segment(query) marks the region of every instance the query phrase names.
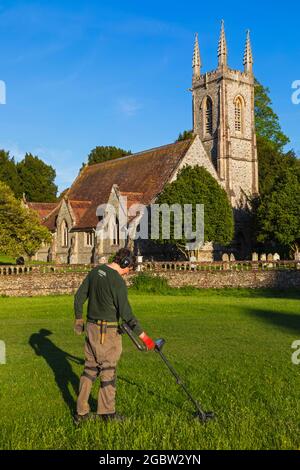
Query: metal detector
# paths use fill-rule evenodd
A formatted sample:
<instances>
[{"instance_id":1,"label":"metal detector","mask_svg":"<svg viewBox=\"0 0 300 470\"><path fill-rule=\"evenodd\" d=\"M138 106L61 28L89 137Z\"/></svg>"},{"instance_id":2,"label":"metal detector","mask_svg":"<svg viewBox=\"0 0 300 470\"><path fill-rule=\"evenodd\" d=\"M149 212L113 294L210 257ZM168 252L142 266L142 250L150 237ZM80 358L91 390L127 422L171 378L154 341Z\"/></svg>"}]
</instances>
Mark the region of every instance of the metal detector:
<instances>
[{"instance_id":1,"label":"metal detector","mask_svg":"<svg viewBox=\"0 0 300 470\"><path fill-rule=\"evenodd\" d=\"M163 348L166 342L164 339L157 339L155 342L155 352L157 352L172 374L175 378L177 384L181 386L186 394L190 400L194 405L196 409L195 418L200 419L202 423L206 423L206 422L215 418L214 412L207 412L203 411L199 404L193 397L190 393L186 386L181 379L162 351ZM134 344L138 349L138 350L143 352L146 351L145 345L141 343L127 324L123 323L120 327L122 333L126 333Z\"/></svg>"}]
</instances>

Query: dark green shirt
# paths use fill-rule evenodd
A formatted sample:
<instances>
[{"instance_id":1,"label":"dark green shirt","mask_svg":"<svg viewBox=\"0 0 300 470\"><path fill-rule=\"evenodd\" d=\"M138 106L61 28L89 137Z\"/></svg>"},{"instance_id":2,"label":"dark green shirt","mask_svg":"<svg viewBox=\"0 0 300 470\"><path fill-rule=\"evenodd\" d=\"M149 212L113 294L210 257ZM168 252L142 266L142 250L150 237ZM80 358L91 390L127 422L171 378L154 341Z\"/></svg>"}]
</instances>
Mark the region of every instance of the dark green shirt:
<instances>
[{"instance_id":1,"label":"dark green shirt","mask_svg":"<svg viewBox=\"0 0 300 470\"><path fill-rule=\"evenodd\" d=\"M111 322L115 322L121 319L128 323L132 330L138 335L143 332L137 320L134 316L130 305L128 301L128 296L126 284L118 272L104 264L91 270L82 283L75 295L74 303L75 317L78 319L82 318L83 312L83 305L88 298L88 319L95 320L105 320Z\"/></svg>"}]
</instances>

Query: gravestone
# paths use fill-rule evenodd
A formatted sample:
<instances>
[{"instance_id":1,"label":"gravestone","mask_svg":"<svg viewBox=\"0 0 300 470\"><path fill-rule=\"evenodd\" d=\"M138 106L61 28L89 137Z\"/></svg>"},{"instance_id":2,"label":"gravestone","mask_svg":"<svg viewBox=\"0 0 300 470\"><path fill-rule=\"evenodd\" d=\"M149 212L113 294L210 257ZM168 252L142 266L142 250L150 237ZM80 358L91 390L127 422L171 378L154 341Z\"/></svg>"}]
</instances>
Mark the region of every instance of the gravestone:
<instances>
[{"instance_id":1,"label":"gravestone","mask_svg":"<svg viewBox=\"0 0 300 470\"><path fill-rule=\"evenodd\" d=\"M6 348L5 343L4 341L0 341L0 365L6 364Z\"/></svg>"},{"instance_id":2,"label":"gravestone","mask_svg":"<svg viewBox=\"0 0 300 470\"><path fill-rule=\"evenodd\" d=\"M137 269L135 269L139 272L142 271L143 257L144 256L138 255L137 258Z\"/></svg>"}]
</instances>

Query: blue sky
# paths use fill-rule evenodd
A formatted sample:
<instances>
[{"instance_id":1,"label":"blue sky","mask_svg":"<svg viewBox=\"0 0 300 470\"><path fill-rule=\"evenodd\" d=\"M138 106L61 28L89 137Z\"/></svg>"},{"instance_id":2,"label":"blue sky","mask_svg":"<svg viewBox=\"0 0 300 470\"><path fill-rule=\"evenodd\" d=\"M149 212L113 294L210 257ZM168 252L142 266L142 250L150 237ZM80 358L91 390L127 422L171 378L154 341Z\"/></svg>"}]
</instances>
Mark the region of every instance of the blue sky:
<instances>
[{"instance_id":1,"label":"blue sky","mask_svg":"<svg viewBox=\"0 0 300 470\"><path fill-rule=\"evenodd\" d=\"M291 145L300 155L300 106L291 104L292 82L300 79L299 5L288 0L281 4L266 0L214 2L154 0L92 1L64 0L40 1L0 1L0 80L5 81L7 89L7 104L0 106L0 147L9 150L19 161L27 151L38 155L57 169L57 183L61 191L71 183L90 150L97 145L115 145L135 152L174 141L180 132L191 127L191 94L187 91L191 84L191 67L194 33L198 31L204 72L216 68L220 20L224 17L229 51L229 65L233 68L242 68L246 29L250 27L255 61L255 74L263 84L270 87L275 111L279 114L282 126L291 139Z\"/></svg>"}]
</instances>

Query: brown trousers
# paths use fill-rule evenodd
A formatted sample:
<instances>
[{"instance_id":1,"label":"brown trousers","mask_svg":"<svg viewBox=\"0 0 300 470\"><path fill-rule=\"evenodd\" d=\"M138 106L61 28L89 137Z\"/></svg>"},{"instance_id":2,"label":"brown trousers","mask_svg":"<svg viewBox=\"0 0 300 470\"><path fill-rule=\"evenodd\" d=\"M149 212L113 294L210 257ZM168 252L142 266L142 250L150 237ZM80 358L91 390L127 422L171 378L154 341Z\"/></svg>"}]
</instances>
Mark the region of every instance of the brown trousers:
<instances>
[{"instance_id":1,"label":"brown trousers","mask_svg":"<svg viewBox=\"0 0 300 470\"><path fill-rule=\"evenodd\" d=\"M121 336L118 332L117 328L107 328L104 343L100 343L100 327L96 324L87 322L87 333L85 347L85 364L84 371L80 379L79 395L77 402L77 413L82 416L90 411L89 403L88 402L93 384L99 376L101 383L98 395L98 401L97 414L115 414L116 375L116 367L122 352L122 340Z\"/></svg>"}]
</instances>

